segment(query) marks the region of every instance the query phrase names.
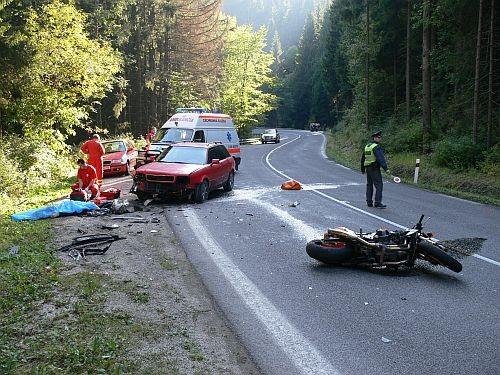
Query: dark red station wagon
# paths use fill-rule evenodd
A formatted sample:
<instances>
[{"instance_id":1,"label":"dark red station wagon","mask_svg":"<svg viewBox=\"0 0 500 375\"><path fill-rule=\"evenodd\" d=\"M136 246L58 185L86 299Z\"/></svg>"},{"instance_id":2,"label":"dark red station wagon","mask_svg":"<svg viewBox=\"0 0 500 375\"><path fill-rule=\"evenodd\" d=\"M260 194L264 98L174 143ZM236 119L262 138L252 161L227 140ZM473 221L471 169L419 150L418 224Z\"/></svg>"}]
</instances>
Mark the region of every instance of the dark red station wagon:
<instances>
[{"instance_id":1,"label":"dark red station wagon","mask_svg":"<svg viewBox=\"0 0 500 375\"><path fill-rule=\"evenodd\" d=\"M136 194L139 199L143 200L153 197L166 197L175 195L192 197L194 201L200 203L206 200L209 192L222 187L226 191L232 190L234 185L235 163L233 158L224 145L220 144L186 142L174 144L160 154L155 161L141 166L135 171L133 185L130 191Z\"/></svg>"}]
</instances>

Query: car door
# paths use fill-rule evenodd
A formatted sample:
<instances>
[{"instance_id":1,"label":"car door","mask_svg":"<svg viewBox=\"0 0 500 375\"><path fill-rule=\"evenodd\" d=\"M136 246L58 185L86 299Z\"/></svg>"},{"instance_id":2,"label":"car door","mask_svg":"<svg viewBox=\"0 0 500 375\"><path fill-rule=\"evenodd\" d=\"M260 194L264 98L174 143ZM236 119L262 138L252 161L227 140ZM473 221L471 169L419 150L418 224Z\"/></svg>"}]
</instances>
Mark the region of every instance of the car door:
<instances>
[{"instance_id":1,"label":"car door","mask_svg":"<svg viewBox=\"0 0 500 375\"><path fill-rule=\"evenodd\" d=\"M217 147L216 145L218 156L219 160L220 158L221 170L221 185L224 185L233 169L233 166L234 160L227 149L224 145L218 145Z\"/></svg>"},{"instance_id":2,"label":"car door","mask_svg":"<svg viewBox=\"0 0 500 375\"><path fill-rule=\"evenodd\" d=\"M209 175L210 189L214 189L220 186L223 175L223 165L220 160L217 150L217 147L211 147L208 151ZM219 159L219 164L211 164L214 159Z\"/></svg>"}]
</instances>

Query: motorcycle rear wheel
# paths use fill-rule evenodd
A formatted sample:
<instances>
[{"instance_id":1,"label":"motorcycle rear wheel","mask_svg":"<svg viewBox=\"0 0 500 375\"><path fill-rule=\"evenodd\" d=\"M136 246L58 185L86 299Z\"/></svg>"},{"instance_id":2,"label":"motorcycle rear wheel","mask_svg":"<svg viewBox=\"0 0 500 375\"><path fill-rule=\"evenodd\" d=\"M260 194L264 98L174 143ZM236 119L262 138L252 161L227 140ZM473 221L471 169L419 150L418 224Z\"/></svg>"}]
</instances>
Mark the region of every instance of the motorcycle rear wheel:
<instances>
[{"instance_id":1,"label":"motorcycle rear wheel","mask_svg":"<svg viewBox=\"0 0 500 375\"><path fill-rule=\"evenodd\" d=\"M347 243L340 247L330 245L335 241L326 242L323 240L313 240L307 243L306 250L307 254L312 258L322 262L326 264L335 265L346 263L350 261L354 255L354 249ZM339 238L338 244L343 243Z\"/></svg>"},{"instance_id":2,"label":"motorcycle rear wheel","mask_svg":"<svg viewBox=\"0 0 500 375\"><path fill-rule=\"evenodd\" d=\"M423 254L424 258L434 264L438 264L443 266L453 271L458 273L462 271L462 264L442 250L437 246L429 242L425 241L421 241L418 245L417 251Z\"/></svg>"}]
</instances>

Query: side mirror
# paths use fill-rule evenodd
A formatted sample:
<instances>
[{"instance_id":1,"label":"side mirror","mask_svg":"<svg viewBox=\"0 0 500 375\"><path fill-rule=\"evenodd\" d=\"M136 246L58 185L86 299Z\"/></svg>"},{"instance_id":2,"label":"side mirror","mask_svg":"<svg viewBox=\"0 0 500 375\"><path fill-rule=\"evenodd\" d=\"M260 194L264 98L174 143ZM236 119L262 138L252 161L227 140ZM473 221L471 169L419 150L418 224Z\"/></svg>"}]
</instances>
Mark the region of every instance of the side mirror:
<instances>
[{"instance_id":1,"label":"side mirror","mask_svg":"<svg viewBox=\"0 0 500 375\"><path fill-rule=\"evenodd\" d=\"M211 163L211 165L215 165L220 163L220 159L213 159Z\"/></svg>"}]
</instances>

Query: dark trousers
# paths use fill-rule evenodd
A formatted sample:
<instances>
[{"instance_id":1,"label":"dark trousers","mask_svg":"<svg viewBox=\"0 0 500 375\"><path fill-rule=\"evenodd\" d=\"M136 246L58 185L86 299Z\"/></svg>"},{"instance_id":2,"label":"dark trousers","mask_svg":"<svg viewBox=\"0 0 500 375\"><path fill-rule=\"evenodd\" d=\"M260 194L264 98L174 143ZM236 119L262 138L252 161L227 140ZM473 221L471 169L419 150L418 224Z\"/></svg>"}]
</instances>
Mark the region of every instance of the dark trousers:
<instances>
[{"instance_id":1,"label":"dark trousers","mask_svg":"<svg viewBox=\"0 0 500 375\"><path fill-rule=\"evenodd\" d=\"M379 166L367 166L366 169L367 182L366 189L366 202L369 204L373 203L373 187L375 186L376 191L375 194L375 204L382 203L382 199L383 183L381 172Z\"/></svg>"}]
</instances>

